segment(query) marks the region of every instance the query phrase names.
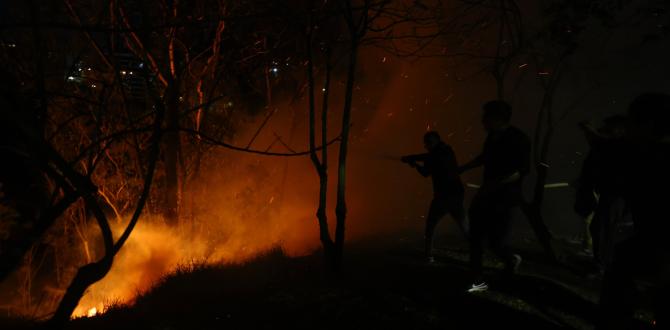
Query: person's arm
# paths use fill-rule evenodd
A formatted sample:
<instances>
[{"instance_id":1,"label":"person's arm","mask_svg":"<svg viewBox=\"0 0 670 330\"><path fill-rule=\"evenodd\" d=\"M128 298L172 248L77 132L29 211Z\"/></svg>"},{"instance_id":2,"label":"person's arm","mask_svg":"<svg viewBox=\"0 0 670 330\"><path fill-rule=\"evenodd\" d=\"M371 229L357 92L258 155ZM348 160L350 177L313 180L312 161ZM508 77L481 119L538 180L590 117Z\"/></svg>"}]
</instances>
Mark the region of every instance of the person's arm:
<instances>
[{"instance_id":1,"label":"person's arm","mask_svg":"<svg viewBox=\"0 0 670 330\"><path fill-rule=\"evenodd\" d=\"M429 156L429 154L425 153L423 154L409 155L401 157L401 161L408 164L412 167L417 169L417 170L422 176L426 177L430 175L430 171L425 165L426 160ZM425 164L421 165L417 164L417 162L422 162Z\"/></svg>"},{"instance_id":2,"label":"person's arm","mask_svg":"<svg viewBox=\"0 0 670 330\"><path fill-rule=\"evenodd\" d=\"M429 157L429 153L424 153L422 154L408 155L401 157L401 161L409 164L419 162L425 162L425 160Z\"/></svg>"},{"instance_id":3,"label":"person's arm","mask_svg":"<svg viewBox=\"0 0 670 330\"><path fill-rule=\"evenodd\" d=\"M483 157L484 156L480 155L475 158L469 162L463 165L458 168L458 172L461 173L479 167L483 166Z\"/></svg>"},{"instance_id":4,"label":"person's arm","mask_svg":"<svg viewBox=\"0 0 670 330\"><path fill-rule=\"evenodd\" d=\"M429 169L425 166L414 164L414 166L417 170L423 177L427 177L431 175L431 173Z\"/></svg>"}]
</instances>

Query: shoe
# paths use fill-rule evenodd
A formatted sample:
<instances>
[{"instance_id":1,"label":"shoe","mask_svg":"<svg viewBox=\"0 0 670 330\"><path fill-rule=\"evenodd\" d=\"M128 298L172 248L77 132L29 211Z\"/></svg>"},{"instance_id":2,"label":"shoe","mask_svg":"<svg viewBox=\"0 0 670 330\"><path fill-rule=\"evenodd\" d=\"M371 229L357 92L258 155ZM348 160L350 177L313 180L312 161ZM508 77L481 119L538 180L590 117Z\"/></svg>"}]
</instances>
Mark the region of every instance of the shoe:
<instances>
[{"instance_id":1,"label":"shoe","mask_svg":"<svg viewBox=\"0 0 670 330\"><path fill-rule=\"evenodd\" d=\"M516 254L513 255L512 269L512 273L515 274L517 273L520 266L522 262L522 259L520 255Z\"/></svg>"},{"instance_id":2,"label":"shoe","mask_svg":"<svg viewBox=\"0 0 670 330\"><path fill-rule=\"evenodd\" d=\"M482 282L478 284L477 283L473 283L471 287L467 290L468 293L483 292L488 290L488 285L486 282Z\"/></svg>"}]
</instances>

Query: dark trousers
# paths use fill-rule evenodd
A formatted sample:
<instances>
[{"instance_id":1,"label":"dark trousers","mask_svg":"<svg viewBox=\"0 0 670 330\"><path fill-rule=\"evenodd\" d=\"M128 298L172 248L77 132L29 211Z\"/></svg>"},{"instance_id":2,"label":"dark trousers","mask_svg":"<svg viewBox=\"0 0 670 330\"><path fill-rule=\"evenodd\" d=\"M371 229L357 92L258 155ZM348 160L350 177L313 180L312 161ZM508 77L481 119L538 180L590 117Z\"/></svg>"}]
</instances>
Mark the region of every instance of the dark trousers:
<instances>
[{"instance_id":1,"label":"dark trousers","mask_svg":"<svg viewBox=\"0 0 670 330\"><path fill-rule=\"evenodd\" d=\"M515 203L511 202L509 196L505 196L501 193L487 194L478 193L473 199L469 212L470 224L470 259L471 269L476 281L482 281L483 266L482 261L485 243L487 243L493 253L505 262L506 269L511 270L513 266L514 256L506 241L509 233L511 222L511 210L516 206Z\"/></svg>"},{"instance_id":2,"label":"dark trousers","mask_svg":"<svg viewBox=\"0 0 670 330\"><path fill-rule=\"evenodd\" d=\"M468 227L466 220L463 204L463 194L455 194L451 196L445 196L435 195L431 203L426 220L425 233L425 252L427 257L433 256L432 255L433 238L436 226L442 218L448 214L450 214L457 223L460 229L467 238L468 234Z\"/></svg>"},{"instance_id":3,"label":"dark trousers","mask_svg":"<svg viewBox=\"0 0 670 330\"><path fill-rule=\"evenodd\" d=\"M617 224L621 222L624 215L624 203L622 199L609 196L603 193L600 198L592 221L590 227L594 257L597 263L606 268L612 261L614 250L614 238Z\"/></svg>"},{"instance_id":4,"label":"dark trousers","mask_svg":"<svg viewBox=\"0 0 670 330\"><path fill-rule=\"evenodd\" d=\"M636 287L634 279L642 277L652 280L656 286L653 292L653 311L656 316L656 329L670 329L670 304L666 301L670 291L670 252L667 247L659 244L657 239L653 239L638 237L634 237L617 245L612 264L605 272L600 299L600 313L596 327L597 330L635 329L634 312L638 301Z\"/></svg>"}]
</instances>

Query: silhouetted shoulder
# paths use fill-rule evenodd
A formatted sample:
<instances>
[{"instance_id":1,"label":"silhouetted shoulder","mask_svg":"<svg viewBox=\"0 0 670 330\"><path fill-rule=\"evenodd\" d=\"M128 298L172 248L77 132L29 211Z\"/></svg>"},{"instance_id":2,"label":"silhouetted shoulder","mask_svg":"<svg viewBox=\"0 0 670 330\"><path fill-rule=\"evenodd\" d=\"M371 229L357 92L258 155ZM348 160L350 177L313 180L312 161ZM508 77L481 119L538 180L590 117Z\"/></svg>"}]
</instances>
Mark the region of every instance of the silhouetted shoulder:
<instances>
[{"instance_id":1,"label":"silhouetted shoulder","mask_svg":"<svg viewBox=\"0 0 670 330\"><path fill-rule=\"evenodd\" d=\"M442 152L450 154L454 154L453 148L448 144L446 143L441 143L439 147L439 150Z\"/></svg>"}]
</instances>

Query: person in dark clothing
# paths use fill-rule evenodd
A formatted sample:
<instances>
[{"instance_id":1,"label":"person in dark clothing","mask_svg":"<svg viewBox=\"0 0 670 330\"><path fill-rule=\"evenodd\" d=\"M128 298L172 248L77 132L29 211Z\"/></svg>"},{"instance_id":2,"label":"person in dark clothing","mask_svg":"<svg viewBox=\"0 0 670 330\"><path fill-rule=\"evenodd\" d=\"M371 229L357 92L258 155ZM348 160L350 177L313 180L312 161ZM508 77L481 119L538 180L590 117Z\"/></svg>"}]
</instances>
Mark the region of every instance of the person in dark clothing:
<instances>
[{"instance_id":1,"label":"person in dark clothing","mask_svg":"<svg viewBox=\"0 0 670 330\"><path fill-rule=\"evenodd\" d=\"M505 262L507 273L514 273L521 262L521 257L511 251L506 242L511 220L511 210L522 203L522 179L529 172L530 164L530 140L524 132L510 125L511 113L511 107L503 101L490 101L483 106L483 112L482 123L488 134L481 154L460 169L461 172L477 167L484 166L482 185L472 201L469 212L470 222L470 261L475 281L469 291L473 292L487 290L488 286L483 279L482 259L484 243L488 240L489 246L494 253Z\"/></svg>"},{"instance_id":2,"label":"person in dark clothing","mask_svg":"<svg viewBox=\"0 0 670 330\"><path fill-rule=\"evenodd\" d=\"M589 231L591 235L594 259L599 269L603 270L611 261L614 243L614 235L616 227L622 220L626 206L623 197L624 184L623 179L624 169L620 160L621 154L621 146L625 133L627 120L625 116L615 115L604 119L602 128L596 129L585 122L580 125L590 146L590 150L584 161L580 175L575 208L576 212L585 217L593 213L592 221L589 226Z\"/></svg>"},{"instance_id":3,"label":"person in dark clothing","mask_svg":"<svg viewBox=\"0 0 670 330\"><path fill-rule=\"evenodd\" d=\"M634 233L632 237L616 245L611 266L606 269L601 292L600 305L601 314L596 329L631 329L636 328L634 318L636 289L635 280L643 279L653 285L653 311L655 315L655 329L670 329L670 305L666 301L670 291L670 241L666 238L670 230L670 210L667 205L670 200L670 123L670 95L651 93L638 96L629 107L629 124L626 142L619 145L620 161L625 163L625 199L629 203L634 226Z\"/></svg>"},{"instance_id":4,"label":"person in dark clothing","mask_svg":"<svg viewBox=\"0 0 670 330\"><path fill-rule=\"evenodd\" d=\"M433 262L432 245L435 229L438 223L445 215L450 214L457 222L461 230L467 237L468 229L463 205L464 193L464 188L459 176L457 160L451 147L442 141L438 133L432 130L424 135L424 146L428 152L423 154L403 156L402 161L417 169L419 173L425 177L431 176L433 187L433 196L426 220L425 235L425 252L428 262Z\"/></svg>"}]
</instances>

